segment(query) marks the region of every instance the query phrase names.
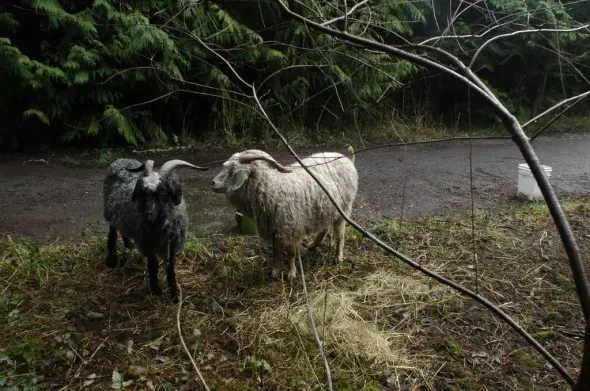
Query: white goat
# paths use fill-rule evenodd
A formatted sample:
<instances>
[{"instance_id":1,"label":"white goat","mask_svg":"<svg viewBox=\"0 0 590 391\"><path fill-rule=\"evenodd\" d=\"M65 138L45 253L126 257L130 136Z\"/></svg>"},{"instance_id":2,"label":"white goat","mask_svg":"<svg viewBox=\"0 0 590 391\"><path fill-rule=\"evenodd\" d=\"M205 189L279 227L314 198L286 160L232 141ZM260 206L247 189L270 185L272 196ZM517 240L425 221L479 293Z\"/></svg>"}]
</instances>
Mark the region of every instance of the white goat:
<instances>
[{"instance_id":1,"label":"white goat","mask_svg":"<svg viewBox=\"0 0 590 391\"><path fill-rule=\"evenodd\" d=\"M336 262L342 262L343 258L345 221L315 180L297 162L285 167L264 151L252 149L232 155L230 159L223 163L223 169L213 180L211 188L215 193L225 193L230 201L237 210L255 221L259 235L273 243L273 260L272 275L275 279L280 275L282 263L281 258L283 252L287 253L290 267L288 278L293 280L296 276L295 257L297 248L306 235L315 234L315 239L308 249L313 250L321 243L331 226L336 237ZM326 188L346 215L350 216L358 185L358 174L354 164L354 155L349 159L345 155L334 152L324 152L311 155L301 160L310 169ZM354 153L351 147L348 152Z\"/></svg>"}]
</instances>

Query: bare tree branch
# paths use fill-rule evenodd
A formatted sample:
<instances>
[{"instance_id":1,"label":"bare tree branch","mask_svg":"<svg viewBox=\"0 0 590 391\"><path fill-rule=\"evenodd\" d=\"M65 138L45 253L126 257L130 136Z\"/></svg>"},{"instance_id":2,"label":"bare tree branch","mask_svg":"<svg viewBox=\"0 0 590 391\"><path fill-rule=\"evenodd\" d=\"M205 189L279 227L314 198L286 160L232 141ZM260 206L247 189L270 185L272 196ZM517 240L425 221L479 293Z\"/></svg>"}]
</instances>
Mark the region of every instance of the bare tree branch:
<instances>
[{"instance_id":1,"label":"bare tree branch","mask_svg":"<svg viewBox=\"0 0 590 391\"><path fill-rule=\"evenodd\" d=\"M530 138L530 142L532 142L539 136L557 120L567 112L580 103L584 100L585 96L580 98L571 105L566 108L549 121L540 129L532 136Z\"/></svg>"},{"instance_id":2,"label":"bare tree branch","mask_svg":"<svg viewBox=\"0 0 590 391\"><path fill-rule=\"evenodd\" d=\"M578 67L579 66L583 66L587 68L587 66L577 63L569 58L575 56L575 55L568 53L566 54L562 51L558 53L550 48L545 46L537 45L533 43L534 46L539 47L546 51L553 53L557 55L560 61L563 60L568 63L573 70L588 84L590 85L590 81Z\"/></svg>"},{"instance_id":3,"label":"bare tree branch","mask_svg":"<svg viewBox=\"0 0 590 391\"><path fill-rule=\"evenodd\" d=\"M483 305L511 326L520 334L540 353L548 360L551 364L570 384L574 385L574 380L561 364L536 340L507 314L488 300L472 291L442 276L437 273L425 268L410 258L398 251L394 249L365 229L345 214L333 197L316 175L303 163L301 159L293 149L280 131L272 121L264 109L256 94L256 89L253 85L251 86L253 97L264 117L274 131L298 162L321 188L343 218L358 231L378 245L404 262L439 282L444 284L477 301Z\"/></svg>"},{"instance_id":4,"label":"bare tree branch","mask_svg":"<svg viewBox=\"0 0 590 391\"><path fill-rule=\"evenodd\" d=\"M411 142L391 143L383 144L369 147L361 149L355 150L355 155L366 151L388 147L395 147L412 145L416 145L437 143L453 141L485 140L503 140L510 139L510 136L458 136L456 137L452 137L440 139L434 139L418 141Z\"/></svg>"},{"instance_id":5,"label":"bare tree branch","mask_svg":"<svg viewBox=\"0 0 590 391\"><path fill-rule=\"evenodd\" d=\"M185 342L182 334L182 330L181 326L180 317L183 301L182 293L182 289L178 283L177 285L179 293L179 301L177 311L176 321L178 334L181 342L181 344L191 363L201 382L203 386L206 391L210 391L210 390L196 363L189 350Z\"/></svg>"},{"instance_id":6,"label":"bare tree branch","mask_svg":"<svg viewBox=\"0 0 590 391\"><path fill-rule=\"evenodd\" d=\"M437 47L426 45L406 45L406 47L413 49L420 49L430 51L437 54L442 56L448 60L455 66L464 74L467 76L468 80L476 85L487 94L488 97L499 105L501 104L496 97L491 91L472 70L463 63L459 58L444 50ZM446 70L450 70L449 69L445 67Z\"/></svg>"},{"instance_id":7,"label":"bare tree branch","mask_svg":"<svg viewBox=\"0 0 590 391\"><path fill-rule=\"evenodd\" d=\"M437 41L443 39L454 39L477 38L481 38L488 34L494 30L500 27L502 27L502 25L495 25L483 33L479 34L456 35L448 35L432 37L425 40L419 43L419 45L423 45L430 42L435 41Z\"/></svg>"},{"instance_id":8,"label":"bare tree branch","mask_svg":"<svg viewBox=\"0 0 590 391\"><path fill-rule=\"evenodd\" d=\"M314 68L329 67L329 65L322 65L320 64L316 65L312 64L308 65L306 64L302 64L300 65L294 65L282 68L274 72L263 80L259 85L258 87L259 89L267 82L278 74L287 70L298 68Z\"/></svg>"},{"instance_id":9,"label":"bare tree branch","mask_svg":"<svg viewBox=\"0 0 590 391\"><path fill-rule=\"evenodd\" d=\"M358 8L364 5L370 1L371 0L362 0L362 1L358 3L349 9L347 13L345 10L345 14L342 16L334 18L322 23L322 25L329 25L341 20L349 18Z\"/></svg>"},{"instance_id":10,"label":"bare tree branch","mask_svg":"<svg viewBox=\"0 0 590 391\"><path fill-rule=\"evenodd\" d=\"M491 96L469 79L440 64L397 48L368 39L336 30L312 21L290 10L282 0L276 0L285 12L306 25L320 31L349 42L362 45L366 47L381 50L394 56L403 58L424 66L441 71L468 85L490 104L492 109L505 125L512 135L513 140L517 145L526 162L529 166L548 206L550 212L557 227L567 255L572 272L587 328L590 328L590 285L587 277L585 265L581 257L575 237L562 207L546 175L536 154L516 117L507 110L497 99L493 99ZM585 353L581 372L575 387L579 389L587 389L587 381L590 376L590 338L586 338L584 347ZM572 379L567 372L562 372L559 366L554 366L570 384L575 385ZM533 338L532 344L536 347L540 345ZM286 145L286 140L282 139Z\"/></svg>"},{"instance_id":11,"label":"bare tree branch","mask_svg":"<svg viewBox=\"0 0 590 391\"><path fill-rule=\"evenodd\" d=\"M329 391L334 391L333 387L331 371L329 363L324 351L322 342L319 337L313 314L310 304L305 280L305 276L300 252L300 248L297 248L297 253L298 263L300 270L301 278L304 294L305 299L311 326L313 334L321 354L325 368Z\"/></svg>"},{"instance_id":12,"label":"bare tree branch","mask_svg":"<svg viewBox=\"0 0 590 391\"><path fill-rule=\"evenodd\" d=\"M236 76L238 80L246 86L250 85L235 71L234 67L230 64L228 60L214 50L208 45L197 35L185 27L185 32L192 38L194 39L206 49L216 56L218 58L224 62L235 76Z\"/></svg>"},{"instance_id":13,"label":"bare tree branch","mask_svg":"<svg viewBox=\"0 0 590 391\"><path fill-rule=\"evenodd\" d=\"M507 37L528 33L549 32L572 32L581 30L589 28L590 24L586 24L575 28L565 29L543 29L545 28L537 29L521 30L509 33L499 35L489 39L483 44L479 48L474 55L470 61L469 68L472 68L477 58L483 49L493 42L500 39Z\"/></svg>"},{"instance_id":14,"label":"bare tree branch","mask_svg":"<svg viewBox=\"0 0 590 391\"><path fill-rule=\"evenodd\" d=\"M449 22L447 26L439 38L439 39L447 34L449 30L453 27L455 20L457 20L461 14L462 14L483 0L477 0L470 4L462 10L459 13L459 10L461 6L464 2L463 0L460 0L460 3L455 12L455 13Z\"/></svg>"},{"instance_id":15,"label":"bare tree branch","mask_svg":"<svg viewBox=\"0 0 590 391\"><path fill-rule=\"evenodd\" d=\"M564 100L548 109L531 119L521 126L523 127L523 128L537 121L537 120L551 112L565 104L574 100L579 99L585 98L586 96L590 95L590 91L587 91L583 93L569 98Z\"/></svg>"}]
</instances>

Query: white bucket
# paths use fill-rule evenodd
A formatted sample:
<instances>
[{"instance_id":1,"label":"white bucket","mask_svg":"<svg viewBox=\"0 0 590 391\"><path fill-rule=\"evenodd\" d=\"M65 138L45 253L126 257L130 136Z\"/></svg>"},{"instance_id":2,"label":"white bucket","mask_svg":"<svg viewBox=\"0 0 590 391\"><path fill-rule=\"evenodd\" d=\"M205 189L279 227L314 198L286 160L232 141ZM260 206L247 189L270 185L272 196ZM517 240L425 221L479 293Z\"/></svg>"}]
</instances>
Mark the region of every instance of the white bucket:
<instances>
[{"instance_id":1,"label":"white bucket","mask_svg":"<svg viewBox=\"0 0 590 391\"><path fill-rule=\"evenodd\" d=\"M531 171L527 163L523 163L518 165L518 196L522 195L526 196L530 200L542 200L543 196ZM542 167L548 177L551 177L552 167L542 165Z\"/></svg>"}]
</instances>

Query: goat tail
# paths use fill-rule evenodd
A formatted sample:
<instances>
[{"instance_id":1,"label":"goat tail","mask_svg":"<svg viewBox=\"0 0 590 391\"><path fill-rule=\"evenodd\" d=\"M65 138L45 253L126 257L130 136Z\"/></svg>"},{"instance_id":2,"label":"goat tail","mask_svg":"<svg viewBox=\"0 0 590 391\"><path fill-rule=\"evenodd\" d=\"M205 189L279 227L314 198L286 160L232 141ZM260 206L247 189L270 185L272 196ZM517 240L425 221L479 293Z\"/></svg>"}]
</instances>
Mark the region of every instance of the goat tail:
<instances>
[{"instance_id":1,"label":"goat tail","mask_svg":"<svg viewBox=\"0 0 590 391\"><path fill-rule=\"evenodd\" d=\"M349 159L354 163L355 161L355 152L353 147L351 146L353 145L348 145L348 146L347 150Z\"/></svg>"}]
</instances>

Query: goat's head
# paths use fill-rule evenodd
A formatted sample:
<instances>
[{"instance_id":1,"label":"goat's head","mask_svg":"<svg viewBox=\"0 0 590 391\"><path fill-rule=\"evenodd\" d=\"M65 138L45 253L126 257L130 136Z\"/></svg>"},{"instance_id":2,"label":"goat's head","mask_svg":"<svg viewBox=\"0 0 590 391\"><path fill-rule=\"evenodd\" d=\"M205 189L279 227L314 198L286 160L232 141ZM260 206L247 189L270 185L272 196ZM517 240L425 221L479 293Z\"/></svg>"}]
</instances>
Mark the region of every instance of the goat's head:
<instances>
[{"instance_id":1,"label":"goat's head","mask_svg":"<svg viewBox=\"0 0 590 391\"><path fill-rule=\"evenodd\" d=\"M211 184L211 189L217 193L230 193L235 191L242 187L256 168L261 169L275 169L283 173L291 173L292 169L285 167L279 163L266 152L259 150L252 149L236 153L229 158L223 165L222 171L216 175ZM256 164L254 163L258 161L264 161Z\"/></svg>"},{"instance_id":2,"label":"goat's head","mask_svg":"<svg viewBox=\"0 0 590 391\"><path fill-rule=\"evenodd\" d=\"M187 167L199 170L207 170L208 168L196 166L183 160L174 159L166 162L162 165L159 172L153 170L154 161L148 160L138 167L133 169L129 169L130 172L143 172L143 176L137 180L132 196L132 201L137 203L139 209L149 223L154 223L163 217L164 206L178 206L182 201L182 188L179 180L172 174L175 169L181 167Z\"/></svg>"}]
</instances>

